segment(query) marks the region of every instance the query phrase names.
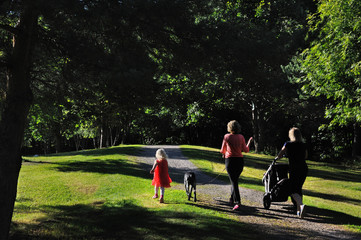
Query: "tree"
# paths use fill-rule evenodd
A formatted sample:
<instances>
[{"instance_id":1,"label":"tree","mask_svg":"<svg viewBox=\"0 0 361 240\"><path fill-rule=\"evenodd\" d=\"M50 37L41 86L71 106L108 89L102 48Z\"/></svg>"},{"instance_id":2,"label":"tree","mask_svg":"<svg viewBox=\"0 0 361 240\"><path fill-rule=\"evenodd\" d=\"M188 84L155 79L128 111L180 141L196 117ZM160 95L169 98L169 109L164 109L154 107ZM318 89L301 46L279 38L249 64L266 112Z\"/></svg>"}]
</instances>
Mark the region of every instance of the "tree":
<instances>
[{"instance_id":1,"label":"tree","mask_svg":"<svg viewBox=\"0 0 361 240\"><path fill-rule=\"evenodd\" d=\"M18 9L19 17L19 21L16 26L12 26L3 22L10 18L13 13L8 9L0 12L10 17L3 19L1 26L1 30L13 35L13 46L11 52L6 53L7 62L5 62L7 71L7 81L6 94L3 100L0 127L0 191L1 195L0 200L0 239L5 239L8 237L9 229L13 211L14 203L16 198L17 184L21 163L21 150L26 119L32 99L32 94L30 88L30 72L32 57L32 52L37 34L36 33L37 22L39 13L33 5L28 2ZM2 4L10 4L10 1Z\"/></svg>"},{"instance_id":2,"label":"tree","mask_svg":"<svg viewBox=\"0 0 361 240\"><path fill-rule=\"evenodd\" d=\"M297 96L297 92L293 90L281 68L282 64L287 64L297 49L304 45L303 38L306 32L305 21L306 16L312 7L311 1L236 1L228 2L212 16L216 26L220 29L217 36L219 40L216 44L220 61L215 68L220 71L218 75L222 75L227 80L223 81L229 99L241 103L241 105L248 106L248 113L252 113L252 120L253 132L255 140L256 152L264 152L267 139L268 122L275 113L281 111L286 102Z\"/></svg>"},{"instance_id":3,"label":"tree","mask_svg":"<svg viewBox=\"0 0 361 240\"><path fill-rule=\"evenodd\" d=\"M75 97L76 89L85 89L87 93L95 89L100 96L116 101L126 99L126 108L115 108L119 114L132 116L136 109L148 102L145 92L151 90L154 76L155 70L162 68L175 71L180 67L176 64L185 59L182 48L178 43L181 38L185 46L192 50L195 46L187 46L189 39L187 26L193 26L195 17L191 11L203 5L192 1L175 2L171 5L166 1L86 1L68 0L54 2L42 1L9 1L2 2L0 21L2 47L0 56L2 61L2 82L6 82L6 87L2 87L3 98L1 102L0 141L0 239L7 239L16 195L17 181L21 165L21 149L26 119L33 97L31 86L35 94L49 94L54 88L61 93L54 100L54 108L46 113L57 112L61 103L80 99ZM41 76L39 71L44 65L48 67ZM58 114L53 124L59 124L61 119ZM187 61L180 68L188 68ZM63 78L52 78L59 73ZM107 126L101 120L100 127ZM110 109L110 114L114 114L114 109ZM178 39L175 32L180 32ZM171 60L169 65L164 60ZM154 62L162 63L157 66ZM89 101L84 101L86 106ZM38 95L36 99L42 99Z\"/></svg>"},{"instance_id":4,"label":"tree","mask_svg":"<svg viewBox=\"0 0 361 240\"><path fill-rule=\"evenodd\" d=\"M304 92L312 96L326 96L329 100L325 113L325 117L331 120L328 127L353 125L354 132L353 147L352 155L355 157L360 144L357 142L361 119L361 111L360 107L361 101L360 95L361 83L361 57L359 53L361 32L361 4L359 1L349 0L345 1L337 0L321 1L317 13L311 18L310 23L311 30L310 35L314 35L318 38L312 42L310 47L303 52L300 57L303 76L298 79L298 82L302 84Z\"/></svg>"}]
</instances>

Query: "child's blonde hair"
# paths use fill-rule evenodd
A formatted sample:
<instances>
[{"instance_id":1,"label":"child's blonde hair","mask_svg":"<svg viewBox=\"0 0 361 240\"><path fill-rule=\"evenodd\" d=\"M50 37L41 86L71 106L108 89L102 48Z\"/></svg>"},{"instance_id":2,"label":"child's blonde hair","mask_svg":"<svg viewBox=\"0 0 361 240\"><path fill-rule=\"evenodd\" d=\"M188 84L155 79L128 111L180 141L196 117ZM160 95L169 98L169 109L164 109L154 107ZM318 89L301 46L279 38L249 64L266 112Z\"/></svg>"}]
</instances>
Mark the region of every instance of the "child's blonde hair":
<instances>
[{"instance_id":1,"label":"child's blonde hair","mask_svg":"<svg viewBox=\"0 0 361 240\"><path fill-rule=\"evenodd\" d=\"M156 151L156 155L155 155L157 159L167 159L168 157L164 149L162 148L161 148Z\"/></svg>"}]
</instances>

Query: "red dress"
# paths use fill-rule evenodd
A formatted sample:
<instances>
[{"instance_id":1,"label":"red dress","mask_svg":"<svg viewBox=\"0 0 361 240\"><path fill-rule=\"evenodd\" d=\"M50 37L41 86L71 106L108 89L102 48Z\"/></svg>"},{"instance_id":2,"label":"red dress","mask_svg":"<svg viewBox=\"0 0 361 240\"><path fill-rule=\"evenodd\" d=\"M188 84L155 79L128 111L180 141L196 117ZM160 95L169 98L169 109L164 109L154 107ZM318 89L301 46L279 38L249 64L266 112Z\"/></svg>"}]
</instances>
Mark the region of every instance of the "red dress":
<instances>
[{"instance_id":1,"label":"red dress","mask_svg":"<svg viewBox=\"0 0 361 240\"><path fill-rule=\"evenodd\" d=\"M164 187L167 188L171 187L170 184L172 181L168 173L168 164L167 160L163 159L164 160L157 160L157 165L155 169L154 170L154 176L152 181L152 185L160 187Z\"/></svg>"}]
</instances>

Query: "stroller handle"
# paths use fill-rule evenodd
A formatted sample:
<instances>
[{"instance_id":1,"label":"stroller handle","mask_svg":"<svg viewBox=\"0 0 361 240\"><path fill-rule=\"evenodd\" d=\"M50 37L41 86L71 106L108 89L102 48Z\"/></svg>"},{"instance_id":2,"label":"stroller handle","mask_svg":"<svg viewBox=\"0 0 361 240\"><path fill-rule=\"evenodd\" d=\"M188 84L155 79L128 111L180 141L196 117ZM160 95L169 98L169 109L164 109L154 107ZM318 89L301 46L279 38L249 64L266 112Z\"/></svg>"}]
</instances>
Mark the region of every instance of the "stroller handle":
<instances>
[{"instance_id":1,"label":"stroller handle","mask_svg":"<svg viewBox=\"0 0 361 240\"><path fill-rule=\"evenodd\" d=\"M275 158L272 162L267 170L263 175L262 182L264 182L267 175L268 173L269 175L269 173L274 165L275 165L278 158L279 157L275 157Z\"/></svg>"}]
</instances>

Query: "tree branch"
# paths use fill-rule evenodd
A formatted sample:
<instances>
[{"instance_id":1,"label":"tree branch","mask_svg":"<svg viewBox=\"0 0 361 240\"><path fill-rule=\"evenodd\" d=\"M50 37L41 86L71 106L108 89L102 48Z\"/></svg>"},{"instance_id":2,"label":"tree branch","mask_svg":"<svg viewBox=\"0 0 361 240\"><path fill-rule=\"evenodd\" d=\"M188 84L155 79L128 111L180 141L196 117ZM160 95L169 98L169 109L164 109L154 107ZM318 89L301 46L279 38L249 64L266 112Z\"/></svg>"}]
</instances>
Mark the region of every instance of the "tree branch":
<instances>
[{"instance_id":1,"label":"tree branch","mask_svg":"<svg viewBox=\"0 0 361 240\"><path fill-rule=\"evenodd\" d=\"M9 66L8 62L2 61L0 61L0 68L4 67L8 67Z\"/></svg>"},{"instance_id":2,"label":"tree branch","mask_svg":"<svg viewBox=\"0 0 361 240\"><path fill-rule=\"evenodd\" d=\"M2 29L6 31L14 34L17 35L19 34L19 29L15 28L5 24L0 24L0 29Z\"/></svg>"}]
</instances>

